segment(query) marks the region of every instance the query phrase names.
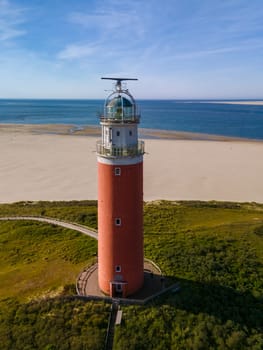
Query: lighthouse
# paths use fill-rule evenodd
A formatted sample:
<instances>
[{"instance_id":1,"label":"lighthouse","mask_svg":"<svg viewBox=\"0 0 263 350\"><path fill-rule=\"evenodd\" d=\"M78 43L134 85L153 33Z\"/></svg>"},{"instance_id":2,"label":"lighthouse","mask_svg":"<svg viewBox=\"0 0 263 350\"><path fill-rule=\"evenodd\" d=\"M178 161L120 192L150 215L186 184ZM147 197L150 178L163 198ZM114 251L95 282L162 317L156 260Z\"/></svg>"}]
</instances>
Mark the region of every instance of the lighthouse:
<instances>
[{"instance_id":1,"label":"lighthouse","mask_svg":"<svg viewBox=\"0 0 263 350\"><path fill-rule=\"evenodd\" d=\"M136 80L138 79L115 78L102 78L116 81L114 90L105 101L104 112L100 117L101 133L101 138L97 143L98 179L98 281L100 290L105 294L114 297L126 297L133 294L143 286L144 276L143 231L143 165L144 143L138 139L138 126L140 119L135 100L128 90L123 87L123 80Z\"/></svg>"}]
</instances>

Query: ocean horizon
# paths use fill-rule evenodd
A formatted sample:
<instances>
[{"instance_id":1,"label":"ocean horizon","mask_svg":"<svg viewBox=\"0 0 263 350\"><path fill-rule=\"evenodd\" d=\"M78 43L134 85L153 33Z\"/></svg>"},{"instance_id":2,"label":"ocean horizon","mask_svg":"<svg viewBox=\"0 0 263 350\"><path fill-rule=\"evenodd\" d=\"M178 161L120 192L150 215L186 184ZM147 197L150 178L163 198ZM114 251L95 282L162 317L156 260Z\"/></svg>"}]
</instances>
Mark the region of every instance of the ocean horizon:
<instances>
[{"instance_id":1,"label":"ocean horizon","mask_svg":"<svg viewBox=\"0 0 263 350\"><path fill-rule=\"evenodd\" d=\"M209 134L263 140L263 105L225 104L221 102L226 101L256 101L251 99L247 100L139 100L137 102L141 118L140 127L148 129L165 130ZM67 124L79 127L99 125L99 117L103 112L104 104L104 100L98 99L0 99L0 124Z\"/></svg>"}]
</instances>

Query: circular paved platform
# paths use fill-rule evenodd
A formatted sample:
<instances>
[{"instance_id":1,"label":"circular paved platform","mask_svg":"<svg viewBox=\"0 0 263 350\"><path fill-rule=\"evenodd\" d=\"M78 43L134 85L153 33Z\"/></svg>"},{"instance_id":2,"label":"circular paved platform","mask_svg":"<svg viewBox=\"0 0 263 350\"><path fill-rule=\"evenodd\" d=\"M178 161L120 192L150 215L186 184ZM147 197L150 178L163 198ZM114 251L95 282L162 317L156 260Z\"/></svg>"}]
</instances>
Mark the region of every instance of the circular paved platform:
<instances>
[{"instance_id":1,"label":"circular paved platform","mask_svg":"<svg viewBox=\"0 0 263 350\"><path fill-rule=\"evenodd\" d=\"M139 291L125 299L132 299L143 300L156 294L160 292L165 289L165 279L162 275L161 271L156 264L148 260L144 260L144 285ZM77 289L78 295L83 296L108 297L99 289L98 282L98 265L96 262L95 264L84 270L80 274L77 281Z\"/></svg>"}]
</instances>

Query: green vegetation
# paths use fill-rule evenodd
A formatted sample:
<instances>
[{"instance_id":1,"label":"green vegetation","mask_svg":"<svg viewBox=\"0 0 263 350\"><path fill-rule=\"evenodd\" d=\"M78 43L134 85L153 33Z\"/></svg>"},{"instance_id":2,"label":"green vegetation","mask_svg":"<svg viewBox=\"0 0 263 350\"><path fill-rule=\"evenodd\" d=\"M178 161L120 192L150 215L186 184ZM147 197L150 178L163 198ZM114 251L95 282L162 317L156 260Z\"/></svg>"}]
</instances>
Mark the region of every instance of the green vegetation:
<instances>
[{"instance_id":1,"label":"green vegetation","mask_svg":"<svg viewBox=\"0 0 263 350\"><path fill-rule=\"evenodd\" d=\"M0 204L0 216L20 216L18 215L27 216L27 215L34 216L42 216L55 218L83 224L95 229L97 229L97 201L83 201L57 202L53 202L20 202L13 204Z\"/></svg>"},{"instance_id":2,"label":"green vegetation","mask_svg":"<svg viewBox=\"0 0 263 350\"><path fill-rule=\"evenodd\" d=\"M106 335L107 323L110 306L103 303L96 303L92 302L86 303L82 301L70 300L62 298L54 298L22 304L14 300L8 300L0 302L0 329L1 349L16 349L30 350L34 349L53 350L57 349L61 350L68 349L80 350L85 349L90 349L99 350L103 349L104 340Z\"/></svg>"},{"instance_id":3,"label":"green vegetation","mask_svg":"<svg viewBox=\"0 0 263 350\"><path fill-rule=\"evenodd\" d=\"M245 204L209 202L171 202L161 201L145 204L145 255L156 262L171 281L180 281L181 289L178 293L169 292L146 306L123 306L123 320L121 325L116 327L113 349L251 349L258 350L263 348L263 205L252 203ZM28 221L18 222L0 222L0 336L2 349L102 349L109 315L109 304L90 302L86 303L65 297L74 294L74 284L79 271L91 262L96 252L96 241L78 233L51 225ZM0 205L0 215L42 215L80 223L96 228L96 202L35 202Z\"/></svg>"},{"instance_id":4,"label":"green vegetation","mask_svg":"<svg viewBox=\"0 0 263 350\"><path fill-rule=\"evenodd\" d=\"M142 307L129 306L124 308L123 324L117 328L115 335L115 350L126 349L251 349L263 349L263 206L254 204L244 204L205 202L167 202L163 201L158 204L150 203L145 206L145 247L146 255L157 263L169 278L180 281L181 289L179 293L168 293L157 300L153 304Z\"/></svg>"},{"instance_id":5,"label":"green vegetation","mask_svg":"<svg viewBox=\"0 0 263 350\"><path fill-rule=\"evenodd\" d=\"M110 306L103 303L86 303L72 299L65 299L65 295L74 295L76 278L82 269L93 261L97 251L97 241L80 233L53 225L31 221L0 221L0 329L1 349L50 349L102 349L105 337ZM8 205L0 205L1 216L34 215L53 217L84 224L96 228L96 218L97 214L96 203L92 202L49 203L45 202L36 203L30 202Z\"/></svg>"},{"instance_id":6,"label":"green vegetation","mask_svg":"<svg viewBox=\"0 0 263 350\"><path fill-rule=\"evenodd\" d=\"M0 298L15 296L21 300L36 298L48 295L54 295L62 293L66 285L70 284L74 286L76 277L86 264L96 255L97 245L96 241L77 232L52 225L30 221L5 221L0 223L0 269L1 273Z\"/></svg>"}]
</instances>

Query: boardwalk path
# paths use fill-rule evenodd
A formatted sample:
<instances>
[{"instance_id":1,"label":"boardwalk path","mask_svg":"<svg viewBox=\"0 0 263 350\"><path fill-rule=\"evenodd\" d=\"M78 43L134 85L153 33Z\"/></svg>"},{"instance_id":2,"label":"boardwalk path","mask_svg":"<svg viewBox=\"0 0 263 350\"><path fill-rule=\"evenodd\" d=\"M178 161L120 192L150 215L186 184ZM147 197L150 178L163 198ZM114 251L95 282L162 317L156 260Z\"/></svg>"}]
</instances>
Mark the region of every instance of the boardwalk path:
<instances>
[{"instance_id":1,"label":"boardwalk path","mask_svg":"<svg viewBox=\"0 0 263 350\"><path fill-rule=\"evenodd\" d=\"M30 216L10 216L8 217L0 217L0 221L8 221L27 220L31 221L30 220L42 222L51 224L63 227L77 231L96 239L98 239L98 235L96 231L90 229L85 226L79 224L71 223L64 221L51 218L44 217Z\"/></svg>"}]
</instances>

